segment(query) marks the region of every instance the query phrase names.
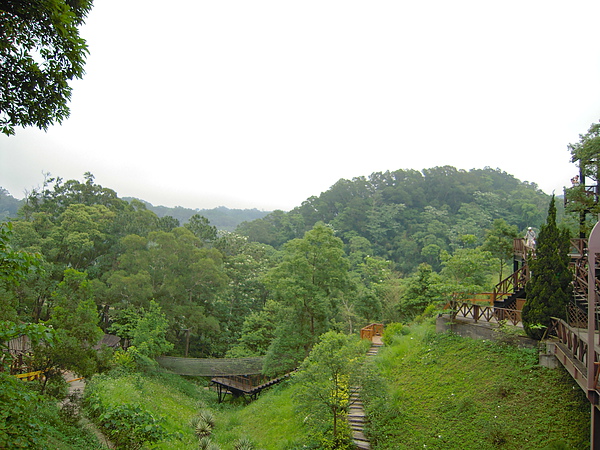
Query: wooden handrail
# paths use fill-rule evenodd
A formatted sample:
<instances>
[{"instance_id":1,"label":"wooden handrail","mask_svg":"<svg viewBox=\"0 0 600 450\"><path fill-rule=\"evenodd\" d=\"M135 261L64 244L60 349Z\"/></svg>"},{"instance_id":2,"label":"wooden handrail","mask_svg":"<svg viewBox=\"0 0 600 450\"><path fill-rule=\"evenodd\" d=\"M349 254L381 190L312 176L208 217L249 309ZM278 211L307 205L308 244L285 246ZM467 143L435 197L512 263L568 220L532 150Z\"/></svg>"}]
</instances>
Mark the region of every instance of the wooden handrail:
<instances>
[{"instance_id":1,"label":"wooden handrail","mask_svg":"<svg viewBox=\"0 0 600 450\"><path fill-rule=\"evenodd\" d=\"M514 293L525 288L526 284L530 277L530 273L528 265L525 265L498 283L494 288L494 292L493 301L502 301L504 300Z\"/></svg>"},{"instance_id":2,"label":"wooden handrail","mask_svg":"<svg viewBox=\"0 0 600 450\"><path fill-rule=\"evenodd\" d=\"M457 317L459 313L465 318L471 318L476 322L484 318L488 323L493 321L498 323L505 320L510 322L514 325L517 325L521 320L521 311L516 309L506 308L500 308L492 306L485 306L457 301L452 300L449 305L452 310L452 317L453 319Z\"/></svg>"},{"instance_id":3,"label":"wooden handrail","mask_svg":"<svg viewBox=\"0 0 600 450\"><path fill-rule=\"evenodd\" d=\"M374 336L383 336L384 324L378 323L373 323L362 328L360 334L360 339L367 339L372 340Z\"/></svg>"}]
</instances>

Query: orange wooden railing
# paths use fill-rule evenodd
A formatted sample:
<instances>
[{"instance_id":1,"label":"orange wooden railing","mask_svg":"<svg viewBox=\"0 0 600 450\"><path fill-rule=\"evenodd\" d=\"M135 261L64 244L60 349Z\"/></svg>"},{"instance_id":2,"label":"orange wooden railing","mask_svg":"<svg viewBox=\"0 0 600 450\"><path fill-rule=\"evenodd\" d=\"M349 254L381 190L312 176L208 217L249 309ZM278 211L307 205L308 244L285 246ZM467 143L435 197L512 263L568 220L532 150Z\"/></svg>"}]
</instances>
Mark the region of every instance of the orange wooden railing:
<instances>
[{"instance_id":1,"label":"orange wooden railing","mask_svg":"<svg viewBox=\"0 0 600 450\"><path fill-rule=\"evenodd\" d=\"M373 337L378 336L383 336L384 325L379 323L373 323L361 329L360 335L361 339L366 339L373 340Z\"/></svg>"}]
</instances>

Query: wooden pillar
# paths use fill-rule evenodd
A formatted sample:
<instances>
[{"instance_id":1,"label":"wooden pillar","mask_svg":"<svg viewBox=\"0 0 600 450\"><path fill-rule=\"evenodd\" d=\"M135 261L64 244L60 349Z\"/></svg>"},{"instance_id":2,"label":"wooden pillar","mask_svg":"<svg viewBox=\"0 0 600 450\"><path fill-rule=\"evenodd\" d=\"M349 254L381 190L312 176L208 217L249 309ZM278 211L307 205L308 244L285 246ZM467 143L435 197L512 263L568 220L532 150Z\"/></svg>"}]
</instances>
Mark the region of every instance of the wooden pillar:
<instances>
[{"instance_id":1,"label":"wooden pillar","mask_svg":"<svg viewBox=\"0 0 600 450\"><path fill-rule=\"evenodd\" d=\"M597 406L591 404L591 431L590 446L590 450L600 450L600 411Z\"/></svg>"},{"instance_id":2,"label":"wooden pillar","mask_svg":"<svg viewBox=\"0 0 600 450\"><path fill-rule=\"evenodd\" d=\"M598 393L596 389L596 354L595 350L596 310L598 300L595 287L596 285L596 275L595 271L597 254L600 254L600 221L594 227L590 235L588 243L588 292L587 349L586 361L587 363L587 397L591 404L591 419L590 450L600 450L600 412L598 409Z\"/></svg>"}]
</instances>

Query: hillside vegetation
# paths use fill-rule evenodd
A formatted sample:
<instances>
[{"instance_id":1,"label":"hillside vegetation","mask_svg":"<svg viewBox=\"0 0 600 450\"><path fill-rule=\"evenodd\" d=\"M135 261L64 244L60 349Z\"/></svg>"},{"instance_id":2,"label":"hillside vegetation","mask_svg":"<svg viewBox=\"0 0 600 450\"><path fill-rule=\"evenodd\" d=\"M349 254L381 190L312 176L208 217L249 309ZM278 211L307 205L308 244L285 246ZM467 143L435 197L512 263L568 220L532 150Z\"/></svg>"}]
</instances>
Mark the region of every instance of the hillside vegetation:
<instances>
[{"instance_id":1,"label":"hillside vegetation","mask_svg":"<svg viewBox=\"0 0 600 450\"><path fill-rule=\"evenodd\" d=\"M538 228L543 222L550 197L539 189L536 184L521 181L499 169L486 168L467 171L448 166L421 170L400 170L374 173L369 176L338 180L331 188L317 196L311 197L288 213L276 211L263 218L239 226L237 231L253 240L278 247L291 239L300 237L319 221L331 225L345 242L350 243L358 237L366 239L368 251L393 262L398 270L408 274L423 262L438 266L440 252L453 250L464 246L464 236L472 236L471 246L483 245L486 233L496 219L501 219L523 231L529 226Z\"/></svg>"},{"instance_id":2,"label":"hillside vegetation","mask_svg":"<svg viewBox=\"0 0 600 450\"><path fill-rule=\"evenodd\" d=\"M191 436L187 423L197 401L208 403L239 436L224 437L215 424L214 437L227 446L244 434L261 438L204 398L205 392L179 384L174 388L188 397L175 402L180 411L168 412L170 401L155 401L166 396L162 381L147 381L147 374L135 374L156 356L229 357L264 356L263 374L275 376L308 364L305 381L317 392L324 384L333 390L319 411L333 411L334 425L345 407L350 376L355 377L355 362L345 367L344 358L333 357L326 369L347 371L328 378L316 365L340 344L370 322L408 323L438 308L452 298L488 291L501 279L512 256L512 239L521 235L526 224L538 225L545 216L547 197L534 186L493 169L465 171L446 167L415 171L398 171L337 183L331 189L290 212L275 211L264 218L244 223L236 233L221 232L199 213L192 216L183 226L170 215L160 217L139 200L124 201L112 189L97 185L89 172L83 180L47 179L44 186L31 192L16 219L0 224L0 346L24 333L32 340L33 352L22 361L4 352L0 370L17 372L42 371L47 377L36 386L43 398L53 394L61 400L60 386L64 370L95 379L87 410L99 425L119 428L114 438L125 440L122 446L132 450L131 438L169 442ZM270 423L269 446L281 442L280 429L289 439L289 449L297 445L340 447L346 444L343 427L326 428L327 413L305 414L300 425L291 401L293 395L281 387L289 417L275 424L275 414L258 422ZM124 348L95 350L104 333L116 334ZM10 391L6 402L17 409L23 392ZM377 433L389 425L373 421L372 434L375 442L383 442ZM393 399L382 403L410 412L410 408ZM385 373L393 392L396 373ZM139 437L126 427L141 424ZM394 421L403 416L392 408ZM212 421L204 420L203 426L213 428ZM35 443L35 433L26 438Z\"/></svg>"},{"instance_id":3,"label":"hillside vegetation","mask_svg":"<svg viewBox=\"0 0 600 450\"><path fill-rule=\"evenodd\" d=\"M129 202L136 200L140 201L145 205L147 209L155 213L159 218L167 216L175 218L182 225L188 222L192 216L199 214L209 220L209 222L219 230L233 232L239 224L246 221L250 221L262 218L271 212L267 211L261 211L257 209L233 209L223 206L207 209L202 209L198 208L194 209L178 206L174 207L156 206L144 200L125 197L123 199Z\"/></svg>"},{"instance_id":4,"label":"hillside vegetation","mask_svg":"<svg viewBox=\"0 0 600 450\"><path fill-rule=\"evenodd\" d=\"M548 369L538 365L537 349L524 349L485 340L475 340L451 334L436 334L431 325L416 325L388 338L390 345L385 347L375 361L375 366L382 379L368 388L365 393L371 422L371 434L375 449L459 449L463 450L500 449L541 449L562 448L583 449L589 446L589 404L580 388L563 368Z\"/></svg>"},{"instance_id":5,"label":"hillside vegetation","mask_svg":"<svg viewBox=\"0 0 600 450\"><path fill-rule=\"evenodd\" d=\"M431 325L413 325L392 336L386 336L389 344L372 360L369 381L362 389L370 423L368 431L373 450L422 448L448 450L587 448L589 436L589 405L579 388L562 369L546 369L537 365L537 351L517 348L488 341L478 341L449 334L436 335ZM233 449L234 442L243 437L249 438L257 449L273 450L312 449L320 448L300 411L294 380L264 393L252 403L228 400L219 406L216 393L203 389L202 385L157 372L152 374L114 372L93 379L87 396L105 404L134 404L158 418L170 437L158 444L159 449L196 449L198 444L189 420L201 410L209 409L214 414L215 424L210 440L224 450Z\"/></svg>"}]
</instances>

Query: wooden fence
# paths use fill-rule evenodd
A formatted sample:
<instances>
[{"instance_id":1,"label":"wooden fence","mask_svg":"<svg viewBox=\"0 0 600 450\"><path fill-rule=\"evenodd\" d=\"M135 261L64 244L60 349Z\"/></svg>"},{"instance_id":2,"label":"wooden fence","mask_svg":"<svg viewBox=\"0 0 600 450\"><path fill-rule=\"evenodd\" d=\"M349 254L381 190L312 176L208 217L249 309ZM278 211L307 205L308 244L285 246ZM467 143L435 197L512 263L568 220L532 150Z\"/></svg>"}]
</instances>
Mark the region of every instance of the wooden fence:
<instances>
[{"instance_id":1,"label":"wooden fence","mask_svg":"<svg viewBox=\"0 0 600 450\"><path fill-rule=\"evenodd\" d=\"M474 304L460 301L451 301L449 305L450 309L452 310L451 315L453 319L460 315L461 317L470 318L477 322L480 320L484 320L487 322L494 322L498 323L506 320L516 326L521 320L521 310L506 308L501 308L490 306Z\"/></svg>"},{"instance_id":2,"label":"wooden fence","mask_svg":"<svg viewBox=\"0 0 600 450\"><path fill-rule=\"evenodd\" d=\"M384 328L384 324L378 323L373 323L361 329L360 335L361 339L367 339L372 341L375 336L381 337L383 333Z\"/></svg>"}]
</instances>

